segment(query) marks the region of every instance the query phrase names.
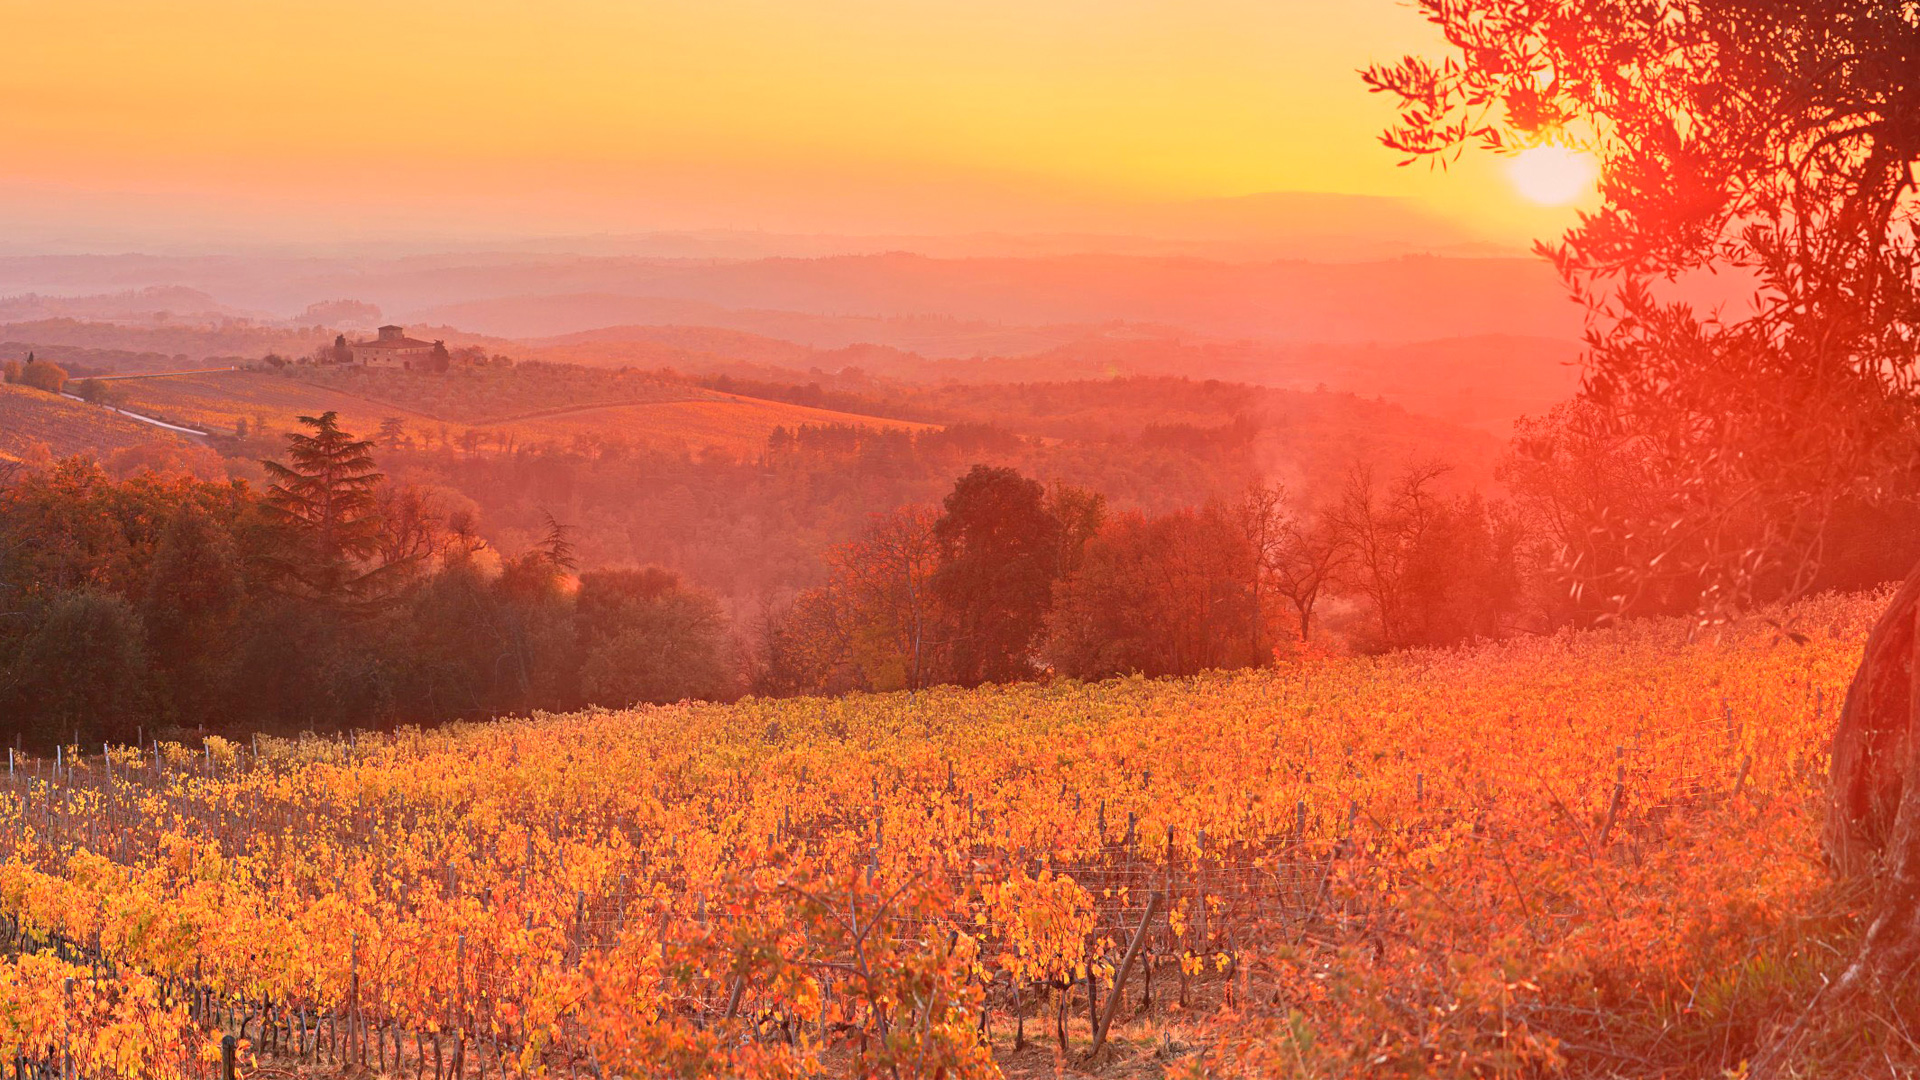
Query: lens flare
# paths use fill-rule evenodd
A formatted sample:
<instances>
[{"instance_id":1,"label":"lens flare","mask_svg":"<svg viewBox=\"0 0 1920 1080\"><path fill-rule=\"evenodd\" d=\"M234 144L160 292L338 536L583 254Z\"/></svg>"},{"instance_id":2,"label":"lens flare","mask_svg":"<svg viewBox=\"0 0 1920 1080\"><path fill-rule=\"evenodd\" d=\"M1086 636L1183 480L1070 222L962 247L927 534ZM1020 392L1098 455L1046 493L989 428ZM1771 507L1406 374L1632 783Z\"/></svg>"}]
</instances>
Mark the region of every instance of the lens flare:
<instances>
[{"instance_id":1,"label":"lens flare","mask_svg":"<svg viewBox=\"0 0 1920 1080\"><path fill-rule=\"evenodd\" d=\"M1597 171L1589 156L1562 146L1540 146L1524 150L1507 165L1508 178L1523 197L1541 205L1559 206L1571 203L1592 190Z\"/></svg>"}]
</instances>

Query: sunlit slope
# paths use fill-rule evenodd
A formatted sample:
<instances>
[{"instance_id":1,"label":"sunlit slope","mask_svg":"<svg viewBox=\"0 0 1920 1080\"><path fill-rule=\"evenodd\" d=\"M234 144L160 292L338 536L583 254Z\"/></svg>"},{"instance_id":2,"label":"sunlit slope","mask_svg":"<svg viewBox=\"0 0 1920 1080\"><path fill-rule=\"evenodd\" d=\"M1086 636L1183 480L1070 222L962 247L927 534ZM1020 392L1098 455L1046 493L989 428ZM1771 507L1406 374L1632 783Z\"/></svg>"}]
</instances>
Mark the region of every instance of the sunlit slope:
<instances>
[{"instance_id":1,"label":"sunlit slope","mask_svg":"<svg viewBox=\"0 0 1920 1080\"><path fill-rule=\"evenodd\" d=\"M102 459L114 451L151 442L176 438L171 433L105 409L23 386L0 384L0 460L19 460L38 456L38 447L43 444L53 459L83 453Z\"/></svg>"},{"instance_id":2,"label":"sunlit slope","mask_svg":"<svg viewBox=\"0 0 1920 1080\"><path fill-rule=\"evenodd\" d=\"M780 426L791 430L804 425L848 425L891 430L923 430L931 425L847 413L717 392L706 399L581 408L529 419L482 425L481 430L513 431L522 441L548 439L571 441L578 437L620 438L633 443L721 448L745 455L763 449L771 432Z\"/></svg>"},{"instance_id":3,"label":"sunlit slope","mask_svg":"<svg viewBox=\"0 0 1920 1080\"><path fill-rule=\"evenodd\" d=\"M273 373L243 371L121 380L113 384L127 409L220 434L232 434L242 421L250 427L263 425L272 430L285 431L297 427L297 416L336 411L343 428L358 433L373 433L383 417L394 416L417 423L431 422L432 418L390 404L348 394Z\"/></svg>"},{"instance_id":4,"label":"sunlit slope","mask_svg":"<svg viewBox=\"0 0 1920 1080\"><path fill-rule=\"evenodd\" d=\"M1748 1057L1770 1018L1790 1019L1849 947L1853 924L1835 914L1816 842L1827 733L1880 598L1823 598L1713 636L1674 620L1447 652L1315 661L1261 673L605 711L330 740L152 747L82 764L61 800L18 778L25 797L0 798L0 902L31 925L109 944L118 961L307 1011L356 1007L397 1032L485 1031L467 1047L489 1069L593 1060L615 1075L646 1071L668 1047L703 1046L714 1075L785 1075L789 1054L826 1053L831 1075L888 1071L849 1063L902 1046L949 1063L948 1076L983 1075L974 1051L1050 1071L1055 1038L1087 1049L1086 979L1105 1003L1139 942L1119 1013L1120 1059L1146 1065L1208 1045L1218 1075L1476 1075L1573 1062L1581 1075L1611 1074L1617 1060L1666 1062L1645 1074L1714 1075ZM1010 1047L1016 1011L1025 1014L1026 1056ZM422 1042L400 1039L405 1073Z\"/></svg>"},{"instance_id":5,"label":"sunlit slope","mask_svg":"<svg viewBox=\"0 0 1920 1080\"><path fill-rule=\"evenodd\" d=\"M228 434L241 422L278 431L293 430L299 416L334 410L345 430L371 436L386 418L398 418L412 438L461 441L472 434L481 448L594 438L701 450L712 446L742 453L759 450L774 427L831 424L904 429L926 426L688 388L668 393L653 388L637 395L642 400L556 405L550 398L533 396L517 406L513 400L434 392L442 385L458 390L462 377L383 372L345 384L351 389L319 384L310 379L269 372L238 371L118 382L130 409Z\"/></svg>"}]
</instances>

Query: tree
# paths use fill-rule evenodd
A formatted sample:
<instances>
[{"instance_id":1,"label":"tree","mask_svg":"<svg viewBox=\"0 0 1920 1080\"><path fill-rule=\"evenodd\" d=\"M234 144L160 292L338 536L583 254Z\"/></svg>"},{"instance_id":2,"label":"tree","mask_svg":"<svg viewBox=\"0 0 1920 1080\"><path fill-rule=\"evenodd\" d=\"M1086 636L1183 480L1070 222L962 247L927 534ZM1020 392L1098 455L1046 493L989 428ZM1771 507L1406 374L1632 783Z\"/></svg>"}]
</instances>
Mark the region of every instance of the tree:
<instances>
[{"instance_id":1,"label":"tree","mask_svg":"<svg viewBox=\"0 0 1920 1080\"><path fill-rule=\"evenodd\" d=\"M550 511L541 510L546 528L541 540L531 549L533 554L559 573L571 573L578 569L575 547L571 541L572 528L558 521Z\"/></svg>"},{"instance_id":2,"label":"tree","mask_svg":"<svg viewBox=\"0 0 1920 1080\"><path fill-rule=\"evenodd\" d=\"M374 517L379 524L376 560L379 566L393 568L395 576L418 573L444 552L449 542L448 522L439 494L415 484L382 483L374 489Z\"/></svg>"},{"instance_id":3,"label":"tree","mask_svg":"<svg viewBox=\"0 0 1920 1080\"><path fill-rule=\"evenodd\" d=\"M1330 520L1339 544L1351 554L1347 583L1365 599L1374 620L1378 646L1398 649L1416 643L1410 630L1406 581L1410 559L1435 517L1437 498L1431 486L1446 470L1445 466L1431 465L1408 469L1382 493L1369 466L1354 467Z\"/></svg>"},{"instance_id":4,"label":"tree","mask_svg":"<svg viewBox=\"0 0 1920 1080\"><path fill-rule=\"evenodd\" d=\"M204 721L215 710L230 649L232 629L246 592L239 557L231 533L201 508L189 504L181 507L168 523L155 550L139 609L145 632L145 649L162 687L161 697L175 720L194 715Z\"/></svg>"},{"instance_id":5,"label":"tree","mask_svg":"<svg viewBox=\"0 0 1920 1080\"><path fill-rule=\"evenodd\" d=\"M436 373L446 373L451 367L451 356L444 341L435 340L429 360L429 369Z\"/></svg>"},{"instance_id":6,"label":"tree","mask_svg":"<svg viewBox=\"0 0 1920 1080\"><path fill-rule=\"evenodd\" d=\"M272 562L282 581L292 590L322 601L347 605L378 600L401 565L373 563L383 540L376 490L385 477L375 469L371 441L357 440L339 428L336 413L330 410L318 417L300 416L297 421L313 429L312 434L294 433L287 435L287 464L269 460L261 462L274 482L267 491L267 506L292 537L288 552L276 555Z\"/></svg>"},{"instance_id":7,"label":"tree","mask_svg":"<svg viewBox=\"0 0 1920 1080\"><path fill-rule=\"evenodd\" d=\"M1265 593L1275 565L1284 547L1288 526L1293 516L1286 505L1284 488L1255 481L1246 488L1237 507L1239 524L1251 558L1249 588L1251 606L1250 631L1255 651L1267 649Z\"/></svg>"},{"instance_id":8,"label":"tree","mask_svg":"<svg viewBox=\"0 0 1920 1080\"><path fill-rule=\"evenodd\" d=\"M760 681L768 690L839 693L857 689L881 691L922 688L949 679L947 656L954 630L932 585L942 550L933 530L938 514L929 508L909 506L873 516L858 537L826 551L827 583L801 593L783 612L770 613L763 632Z\"/></svg>"},{"instance_id":9,"label":"tree","mask_svg":"<svg viewBox=\"0 0 1920 1080\"><path fill-rule=\"evenodd\" d=\"M396 450L411 442L406 433L404 422L400 417L386 417L381 420L375 440L387 450Z\"/></svg>"},{"instance_id":10,"label":"tree","mask_svg":"<svg viewBox=\"0 0 1920 1080\"><path fill-rule=\"evenodd\" d=\"M1058 673L1081 678L1133 673L1152 676L1189 675L1207 670L1252 666L1266 659L1253 626L1252 581L1256 559L1237 514L1217 503L1198 510L1184 509L1152 518L1134 511L1116 515L1087 546L1078 571L1056 584L1044 653Z\"/></svg>"},{"instance_id":11,"label":"tree","mask_svg":"<svg viewBox=\"0 0 1920 1080\"><path fill-rule=\"evenodd\" d=\"M85 401L95 404L110 405L114 403L114 395L108 383L96 378L88 378L81 381L76 388L76 395Z\"/></svg>"},{"instance_id":12,"label":"tree","mask_svg":"<svg viewBox=\"0 0 1920 1080\"><path fill-rule=\"evenodd\" d=\"M1047 489L1046 512L1059 523L1059 540L1054 571L1055 579L1064 578L1078 569L1087 545L1099 532L1106 519L1107 507L1105 496L1089 489L1057 482Z\"/></svg>"},{"instance_id":13,"label":"tree","mask_svg":"<svg viewBox=\"0 0 1920 1080\"><path fill-rule=\"evenodd\" d=\"M933 591L954 618L953 678L964 685L1021 679L1033 674L1034 651L1042 633L1058 559L1061 525L1046 509L1043 487L1010 468L977 465L959 479L945 500L933 533L941 546L942 564L932 579Z\"/></svg>"},{"instance_id":14,"label":"tree","mask_svg":"<svg viewBox=\"0 0 1920 1080\"><path fill-rule=\"evenodd\" d=\"M905 507L875 518L861 537L836 549L827 556L832 596L837 601L836 624L843 636L846 664L859 673L861 686L874 690L919 689L947 677L947 650L954 632L930 584L939 566L940 545L936 536L936 515L923 507Z\"/></svg>"},{"instance_id":15,"label":"tree","mask_svg":"<svg viewBox=\"0 0 1920 1080\"><path fill-rule=\"evenodd\" d=\"M1314 616L1322 599L1331 589L1347 566L1350 555L1349 548L1330 515L1324 511L1312 514L1296 510L1287 514L1279 529L1279 536L1262 557L1269 587L1293 607L1301 641L1311 641Z\"/></svg>"},{"instance_id":16,"label":"tree","mask_svg":"<svg viewBox=\"0 0 1920 1080\"><path fill-rule=\"evenodd\" d=\"M30 352L27 362L21 369L16 381L21 384L50 393L58 394L62 392L68 377L67 371L59 365L49 362L37 361Z\"/></svg>"},{"instance_id":17,"label":"tree","mask_svg":"<svg viewBox=\"0 0 1920 1080\"><path fill-rule=\"evenodd\" d=\"M1702 611L1719 618L1754 597L1796 594L1812 585L1835 506L1896 498L1917 454L1914 342L1920 335L1920 204L1920 16L1911 4L1874 0L1552 0L1420 0L1452 51L1443 63L1414 57L1369 69L1368 84L1399 99L1401 118L1385 140L1411 157L1440 158L1473 144L1501 152L1543 144L1582 145L1600 158L1604 204L1546 251L1590 313L1583 395L1618 433L1642 438L1672 496L1652 520L1616 519L1626 555L1604 588L1618 606L1647 574L1682 560L1698 575ZM1840 873L1875 875L1880 906L1856 960L1835 984L1829 1003L1906 972L1920 959L1920 760L1903 750L1920 734L1920 693L1913 692L1920 567L1875 627L1835 734L1825 844ZM1699 313L1662 286L1702 270L1739 275L1755 284L1750 313Z\"/></svg>"},{"instance_id":18,"label":"tree","mask_svg":"<svg viewBox=\"0 0 1920 1080\"><path fill-rule=\"evenodd\" d=\"M693 698L711 699L729 696L734 682L727 623L717 602L708 594L688 588L676 574L657 568L591 571L581 575L574 619L582 653L580 676L581 692L591 704L619 707L643 702L664 703Z\"/></svg>"},{"instance_id":19,"label":"tree","mask_svg":"<svg viewBox=\"0 0 1920 1080\"><path fill-rule=\"evenodd\" d=\"M146 658L140 619L126 599L92 588L55 593L35 629L25 638L14 661L12 682L17 716L37 718L41 727L34 733L45 742L59 742L75 731L88 743L105 740L130 742L147 714Z\"/></svg>"}]
</instances>

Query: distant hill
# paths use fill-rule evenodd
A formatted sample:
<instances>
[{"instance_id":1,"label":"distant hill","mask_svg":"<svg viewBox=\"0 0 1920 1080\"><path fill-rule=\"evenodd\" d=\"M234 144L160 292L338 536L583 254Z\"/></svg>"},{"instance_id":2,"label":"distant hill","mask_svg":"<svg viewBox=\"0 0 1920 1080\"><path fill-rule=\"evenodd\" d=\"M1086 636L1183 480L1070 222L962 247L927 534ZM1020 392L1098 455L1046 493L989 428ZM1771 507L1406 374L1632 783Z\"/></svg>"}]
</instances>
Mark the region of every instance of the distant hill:
<instances>
[{"instance_id":1,"label":"distant hill","mask_svg":"<svg viewBox=\"0 0 1920 1080\"><path fill-rule=\"evenodd\" d=\"M1515 418L1541 414L1577 391L1579 346L1574 341L1503 335L1482 335L1411 343L1278 345L1245 341L1232 342L1113 336L1088 338L1033 356L979 361L950 361L931 366L939 378L981 382L1123 375L1177 375L1300 390L1327 389L1383 399L1416 413L1505 435Z\"/></svg>"},{"instance_id":2,"label":"distant hill","mask_svg":"<svg viewBox=\"0 0 1920 1080\"><path fill-rule=\"evenodd\" d=\"M292 357L308 354L316 347L333 340L333 333L283 329L238 322L214 326L167 323L135 325L61 317L34 321L0 324L0 358L20 358L30 351L61 363L73 362L100 372L137 372L206 365L210 359L256 359L270 352Z\"/></svg>"},{"instance_id":3,"label":"distant hill","mask_svg":"<svg viewBox=\"0 0 1920 1080\"><path fill-rule=\"evenodd\" d=\"M1580 315L1546 264L1533 258L1409 258L1357 263L1278 262L1246 264L1200 260L1093 255L1022 259L933 259L908 253L822 259L765 259L740 264L625 260L572 260L540 267L492 267L422 272L409 285L409 291L464 291L474 298L414 310L413 317L509 337L554 336L618 323L695 322L761 332L747 320L768 320L774 312L876 321L858 339L942 356L984 355L1008 350L975 345L981 323L1012 329L1101 326L1118 322L1175 327L1198 335L1297 343L1401 342L1492 333L1559 338L1577 337ZM937 348L923 337L909 344L888 323L936 316L951 320L952 339ZM703 304L729 309L726 316L669 302Z\"/></svg>"},{"instance_id":4,"label":"distant hill","mask_svg":"<svg viewBox=\"0 0 1920 1080\"><path fill-rule=\"evenodd\" d=\"M813 314L800 311L727 308L708 302L602 294L579 294L563 296L523 296L431 308L421 318L548 346L688 341L683 332L694 327L783 341L816 349L836 349L861 344L880 345L942 358L1025 354L1058 347L1097 330L1087 325L1021 326L932 314L890 316ZM662 336L666 329L681 333Z\"/></svg>"},{"instance_id":5,"label":"distant hill","mask_svg":"<svg viewBox=\"0 0 1920 1080\"><path fill-rule=\"evenodd\" d=\"M1414 464L1441 462L1454 469L1449 485L1458 490L1489 490L1504 443L1489 433L1409 411L1398 405L1346 392L1303 392L1216 381L1158 376L1138 376L1096 380L1010 384L945 384L909 393L907 400L929 413L968 418L1066 445L1097 447L1168 447L1239 444L1247 462L1261 475L1282 481L1302 492L1324 494L1337 489L1355 464L1371 464L1384 474Z\"/></svg>"},{"instance_id":6,"label":"distant hill","mask_svg":"<svg viewBox=\"0 0 1920 1080\"><path fill-rule=\"evenodd\" d=\"M864 344L814 350L774 338L710 327L616 327L539 340L517 350L521 356L595 365L671 366L686 371L775 381L820 382L828 387L864 392L868 376L920 385L953 382L972 384L1051 382L1131 376L1177 376L1300 390L1324 389L1380 398L1415 412L1504 435L1518 416L1541 414L1573 394L1578 384L1579 345L1571 340L1494 335L1387 344L1282 344L1204 339L1148 327L1111 327L1039 352L960 359L931 357L891 346Z\"/></svg>"},{"instance_id":7,"label":"distant hill","mask_svg":"<svg viewBox=\"0 0 1920 1080\"><path fill-rule=\"evenodd\" d=\"M1006 354L1014 347L982 341L982 325L999 334L1042 331L1039 350L1116 322L1162 326L1197 335L1297 343L1405 342L1494 333L1555 338L1576 336L1580 317L1545 262L1531 257L1404 256L1395 258L1258 261L1102 253L940 258L897 252L812 258L678 259L501 252L469 252L399 258L78 256L0 257L0 293L70 294L174 286L201 291L228 308L294 318L315 303L346 297L380 308L392 322L452 324L470 332L517 338L548 337L624 324L696 324L728 327L828 347L858 341L894 345L941 357ZM831 322L809 330L769 327L775 312L788 319L879 320L855 331ZM1079 328L1066 339L1050 328ZM947 319L944 328L917 321Z\"/></svg>"},{"instance_id":8,"label":"distant hill","mask_svg":"<svg viewBox=\"0 0 1920 1080\"><path fill-rule=\"evenodd\" d=\"M34 294L0 297L0 322L28 322L56 319L71 319L101 322L126 322L149 325L219 322L236 317L242 313L224 307L210 295L200 290L181 286L150 286L146 288L102 295L56 296Z\"/></svg>"}]
</instances>

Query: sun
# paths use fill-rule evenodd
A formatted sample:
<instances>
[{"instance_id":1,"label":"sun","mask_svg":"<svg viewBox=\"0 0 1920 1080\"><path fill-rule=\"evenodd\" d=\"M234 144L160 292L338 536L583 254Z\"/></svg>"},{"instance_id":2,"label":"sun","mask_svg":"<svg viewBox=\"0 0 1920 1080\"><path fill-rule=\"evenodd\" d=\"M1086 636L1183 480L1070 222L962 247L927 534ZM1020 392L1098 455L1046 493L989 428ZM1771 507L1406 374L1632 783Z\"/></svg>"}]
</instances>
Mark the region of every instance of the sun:
<instances>
[{"instance_id":1,"label":"sun","mask_svg":"<svg viewBox=\"0 0 1920 1080\"><path fill-rule=\"evenodd\" d=\"M1592 190L1597 171L1589 156L1562 146L1542 145L1522 151L1508 163L1507 172L1510 180L1522 196L1538 204L1549 206L1562 206L1574 201Z\"/></svg>"}]
</instances>

